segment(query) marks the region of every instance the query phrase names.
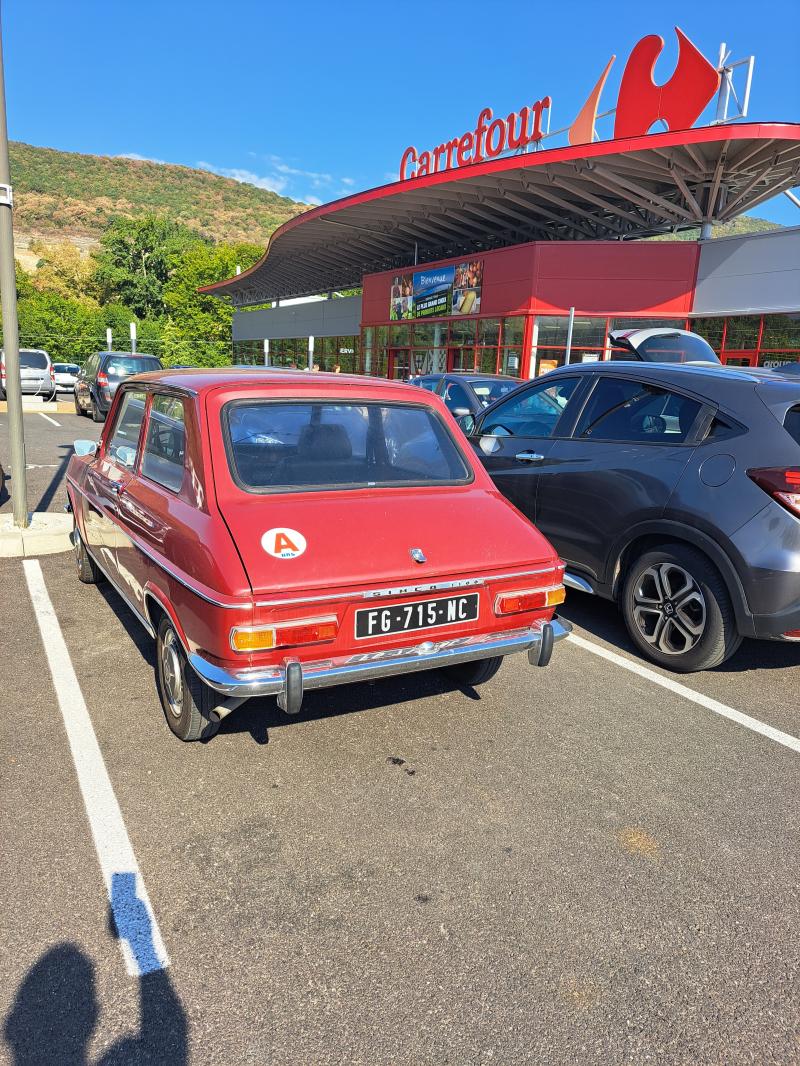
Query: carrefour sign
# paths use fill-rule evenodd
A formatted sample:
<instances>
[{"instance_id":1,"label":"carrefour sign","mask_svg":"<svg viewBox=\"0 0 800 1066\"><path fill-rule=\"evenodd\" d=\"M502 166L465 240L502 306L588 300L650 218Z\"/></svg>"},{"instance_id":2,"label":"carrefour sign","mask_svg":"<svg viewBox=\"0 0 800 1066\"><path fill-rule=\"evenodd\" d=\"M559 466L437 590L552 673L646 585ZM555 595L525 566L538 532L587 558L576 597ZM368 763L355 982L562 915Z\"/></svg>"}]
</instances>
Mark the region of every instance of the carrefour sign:
<instances>
[{"instance_id":1,"label":"carrefour sign","mask_svg":"<svg viewBox=\"0 0 800 1066\"><path fill-rule=\"evenodd\" d=\"M645 135L660 120L670 130L686 129L694 124L719 89L721 73L699 50L681 30L675 27L680 51L676 68L667 82L658 86L653 80L653 70L666 42L659 35L648 35L635 45L624 68L615 110L614 138ZM407 147L401 158L399 177L401 181L455 168L460 168L493 159L509 151L519 151L542 141L553 102L548 95L504 117L495 118L492 107L483 108L476 121L475 127L432 148L420 151L414 146ZM595 139L595 128L600 100L606 80L617 57L612 55L568 131L568 140L571 145L590 143Z\"/></svg>"}]
</instances>

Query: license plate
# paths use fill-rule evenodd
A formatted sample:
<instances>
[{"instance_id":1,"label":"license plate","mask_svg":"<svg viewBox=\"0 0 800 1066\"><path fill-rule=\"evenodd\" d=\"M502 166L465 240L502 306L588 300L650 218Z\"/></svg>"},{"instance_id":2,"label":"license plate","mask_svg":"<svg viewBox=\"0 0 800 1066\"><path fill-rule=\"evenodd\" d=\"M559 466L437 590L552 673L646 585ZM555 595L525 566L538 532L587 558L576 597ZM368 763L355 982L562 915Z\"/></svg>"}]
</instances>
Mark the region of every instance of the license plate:
<instances>
[{"instance_id":1,"label":"license plate","mask_svg":"<svg viewBox=\"0 0 800 1066\"><path fill-rule=\"evenodd\" d=\"M433 599L358 610L355 619L355 637L361 639L416 630L429 629L478 619L479 594L473 593L464 595Z\"/></svg>"}]
</instances>

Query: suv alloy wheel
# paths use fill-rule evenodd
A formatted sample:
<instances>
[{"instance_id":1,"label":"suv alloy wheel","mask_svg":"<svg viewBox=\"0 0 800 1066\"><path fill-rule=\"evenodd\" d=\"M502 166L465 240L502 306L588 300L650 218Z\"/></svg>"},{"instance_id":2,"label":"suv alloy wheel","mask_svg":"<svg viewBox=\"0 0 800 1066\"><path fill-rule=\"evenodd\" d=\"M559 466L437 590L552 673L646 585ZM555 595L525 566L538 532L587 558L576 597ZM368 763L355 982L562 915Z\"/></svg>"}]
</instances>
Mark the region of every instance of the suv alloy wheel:
<instances>
[{"instance_id":1,"label":"suv alloy wheel","mask_svg":"<svg viewBox=\"0 0 800 1066\"><path fill-rule=\"evenodd\" d=\"M709 669L721 664L735 652L741 643L730 598L721 576L705 555L692 547L676 543L649 550L634 560L628 569L622 592L622 611L630 637L640 651L658 665L681 673Z\"/></svg>"}]
</instances>

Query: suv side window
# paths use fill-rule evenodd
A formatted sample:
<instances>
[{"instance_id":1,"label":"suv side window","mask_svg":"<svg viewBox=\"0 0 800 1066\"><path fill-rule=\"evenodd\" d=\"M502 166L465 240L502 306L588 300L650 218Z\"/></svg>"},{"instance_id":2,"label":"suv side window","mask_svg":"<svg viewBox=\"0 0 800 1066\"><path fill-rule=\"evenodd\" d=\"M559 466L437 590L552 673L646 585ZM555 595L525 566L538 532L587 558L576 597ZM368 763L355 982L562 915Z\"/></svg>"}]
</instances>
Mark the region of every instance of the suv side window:
<instances>
[{"instance_id":1,"label":"suv side window","mask_svg":"<svg viewBox=\"0 0 800 1066\"><path fill-rule=\"evenodd\" d=\"M98 357L96 354L89 356L84 366L84 377L88 379L92 377L94 373L97 363Z\"/></svg>"},{"instance_id":2,"label":"suv side window","mask_svg":"<svg viewBox=\"0 0 800 1066\"><path fill-rule=\"evenodd\" d=\"M178 492L183 484L185 456L185 416L183 399L170 395L156 394L152 400L141 468L142 475L174 492Z\"/></svg>"},{"instance_id":3,"label":"suv side window","mask_svg":"<svg viewBox=\"0 0 800 1066\"><path fill-rule=\"evenodd\" d=\"M579 381L579 377L564 377L557 380L543 381L531 388L515 391L509 399L495 408L482 424L479 431L481 435L532 437L550 437L555 435L556 428Z\"/></svg>"},{"instance_id":4,"label":"suv side window","mask_svg":"<svg viewBox=\"0 0 800 1066\"><path fill-rule=\"evenodd\" d=\"M680 444L686 440L701 408L701 403L653 384L606 375L599 378L575 429L575 438L621 442L659 443Z\"/></svg>"},{"instance_id":5,"label":"suv side window","mask_svg":"<svg viewBox=\"0 0 800 1066\"><path fill-rule=\"evenodd\" d=\"M468 394L464 386L460 382L452 381L447 383L443 398L446 406L452 412L457 409L464 409L468 411L472 409Z\"/></svg>"},{"instance_id":6,"label":"suv side window","mask_svg":"<svg viewBox=\"0 0 800 1066\"><path fill-rule=\"evenodd\" d=\"M106 450L106 458L130 470L134 465L145 408L145 392L131 390L124 393Z\"/></svg>"}]
</instances>

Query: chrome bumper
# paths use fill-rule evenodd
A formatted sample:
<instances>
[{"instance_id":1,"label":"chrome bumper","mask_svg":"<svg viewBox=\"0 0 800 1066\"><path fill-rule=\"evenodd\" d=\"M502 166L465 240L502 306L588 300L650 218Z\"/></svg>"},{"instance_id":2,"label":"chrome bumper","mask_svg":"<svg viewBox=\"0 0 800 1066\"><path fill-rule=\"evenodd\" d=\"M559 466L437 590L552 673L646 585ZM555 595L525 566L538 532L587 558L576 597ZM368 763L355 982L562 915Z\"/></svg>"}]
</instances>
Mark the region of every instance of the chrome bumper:
<instances>
[{"instance_id":1,"label":"chrome bumper","mask_svg":"<svg viewBox=\"0 0 800 1066\"><path fill-rule=\"evenodd\" d=\"M444 667L471 661L527 651L532 665L547 665L553 644L565 638L571 631L571 623L556 617L549 623L539 623L529 628L517 629L489 637L485 634L438 642L426 641L411 647L359 654L307 663L288 658L282 664L229 671L212 664L197 654L190 654L189 661L201 680L223 695L240 699L277 694L279 703L289 713L298 713L303 691Z\"/></svg>"}]
</instances>

